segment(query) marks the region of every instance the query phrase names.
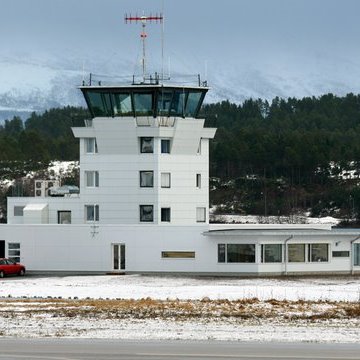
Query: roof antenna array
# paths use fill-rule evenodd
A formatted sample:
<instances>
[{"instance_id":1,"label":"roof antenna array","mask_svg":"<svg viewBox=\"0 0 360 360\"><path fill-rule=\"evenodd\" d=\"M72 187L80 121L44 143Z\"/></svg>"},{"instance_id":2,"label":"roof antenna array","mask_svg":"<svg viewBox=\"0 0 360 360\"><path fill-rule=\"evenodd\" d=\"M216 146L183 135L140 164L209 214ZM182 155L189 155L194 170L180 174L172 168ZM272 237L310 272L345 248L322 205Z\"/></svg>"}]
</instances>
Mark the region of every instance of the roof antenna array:
<instances>
[{"instance_id":1,"label":"roof antenna array","mask_svg":"<svg viewBox=\"0 0 360 360\"><path fill-rule=\"evenodd\" d=\"M139 17L140 16L133 16L125 14L125 23L130 23L134 22L136 23L141 22L142 26L142 31L140 35L142 42L143 47L142 66L142 70L143 80L145 84L146 78L146 39L147 35L145 30L147 22L151 22L162 23L163 21L163 17L161 13L158 15L157 13L154 17L153 15L147 16L144 15Z\"/></svg>"}]
</instances>

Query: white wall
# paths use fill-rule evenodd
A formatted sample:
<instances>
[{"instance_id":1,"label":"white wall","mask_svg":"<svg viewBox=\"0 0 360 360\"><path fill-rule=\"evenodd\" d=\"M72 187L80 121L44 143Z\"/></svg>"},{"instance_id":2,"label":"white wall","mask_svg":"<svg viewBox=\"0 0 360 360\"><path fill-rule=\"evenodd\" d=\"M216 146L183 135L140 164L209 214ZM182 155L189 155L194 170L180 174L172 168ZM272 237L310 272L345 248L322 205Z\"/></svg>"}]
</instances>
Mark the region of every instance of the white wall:
<instances>
[{"instance_id":1,"label":"white wall","mask_svg":"<svg viewBox=\"0 0 360 360\"><path fill-rule=\"evenodd\" d=\"M108 272L112 271L112 243L126 244L126 272L176 272L232 274L269 273L280 274L285 272L285 263L271 264L260 264L260 253L261 243L284 243L286 238L282 235L251 235L250 233L237 236L207 236L203 234L208 230L208 225L182 226L141 225L100 225L96 228L89 225L0 225L0 238L8 242L21 242L21 261L27 266L28 270L39 271L69 271ZM351 235L340 235L330 232L329 234L309 235L295 235L291 243L329 243L329 262L323 263L287 263L287 273L326 272L350 272L350 258L332 258L331 254L334 249L350 251L350 241L355 237ZM256 263L247 264L231 263L218 263L218 243L256 243ZM177 259L161 258L161 251L195 251L195 259ZM354 269L360 272L360 266Z\"/></svg>"}]
</instances>

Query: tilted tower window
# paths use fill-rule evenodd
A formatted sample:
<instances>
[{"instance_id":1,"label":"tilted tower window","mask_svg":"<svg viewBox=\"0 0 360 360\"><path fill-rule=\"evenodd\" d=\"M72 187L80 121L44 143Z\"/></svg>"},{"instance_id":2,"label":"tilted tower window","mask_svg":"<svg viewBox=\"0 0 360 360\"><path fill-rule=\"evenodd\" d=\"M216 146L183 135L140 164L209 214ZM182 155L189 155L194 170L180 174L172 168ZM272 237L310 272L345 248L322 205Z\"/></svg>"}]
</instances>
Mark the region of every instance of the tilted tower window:
<instances>
[{"instance_id":1,"label":"tilted tower window","mask_svg":"<svg viewBox=\"0 0 360 360\"><path fill-rule=\"evenodd\" d=\"M104 87L100 86L94 87L86 87L82 88L87 103L90 111L93 117L98 117L105 116L105 117L140 116L192 117L197 118L201 106L208 88L178 87L163 87L143 85L145 86L117 87Z\"/></svg>"}]
</instances>

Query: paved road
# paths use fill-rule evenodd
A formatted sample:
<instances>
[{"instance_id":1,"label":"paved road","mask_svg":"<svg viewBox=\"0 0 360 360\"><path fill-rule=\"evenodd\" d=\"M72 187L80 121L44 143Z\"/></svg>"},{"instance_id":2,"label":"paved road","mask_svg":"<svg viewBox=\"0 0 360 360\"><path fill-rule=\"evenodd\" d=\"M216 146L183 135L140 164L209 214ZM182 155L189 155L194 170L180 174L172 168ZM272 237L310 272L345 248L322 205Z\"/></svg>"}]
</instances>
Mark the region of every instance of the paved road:
<instances>
[{"instance_id":1,"label":"paved road","mask_svg":"<svg viewBox=\"0 0 360 360\"><path fill-rule=\"evenodd\" d=\"M205 342L171 341L133 341L58 339L0 339L0 359L13 360L17 359L28 360L116 360L124 359L135 360L146 360L165 359L176 360L181 359L202 360L206 359L215 360L239 359L244 360L324 360L360 360L360 344L320 344L298 343L294 344L284 343L252 343L230 342L217 342L213 341Z\"/></svg>"}]
</instances>

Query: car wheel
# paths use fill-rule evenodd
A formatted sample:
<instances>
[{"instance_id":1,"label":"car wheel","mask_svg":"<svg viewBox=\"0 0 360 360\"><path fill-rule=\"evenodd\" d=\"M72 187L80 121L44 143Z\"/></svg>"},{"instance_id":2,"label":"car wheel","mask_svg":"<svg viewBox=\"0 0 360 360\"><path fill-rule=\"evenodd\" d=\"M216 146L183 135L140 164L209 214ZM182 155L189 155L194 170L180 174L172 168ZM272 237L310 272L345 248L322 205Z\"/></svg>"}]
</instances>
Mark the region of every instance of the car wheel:
<instances>
[{"instance_id":1,"label":"car wheel","mask_svg":"<svg viewBox=\"0 0 360 360\"><path fill-rule=\"evenodd\" d=\"M18 274L20 276L24 276L25 274L25 269L21 269Z\"/></svg>"},{"instance_id":2,"label":"car wheel","mask_svg":"<svg viewBox=\"0 0 360 360\"><path fill-rule=\"evenodd\" d=\"M0 271L0 278L4 278L4 272L2 271Z\"/></svg>"}]
</instances>

